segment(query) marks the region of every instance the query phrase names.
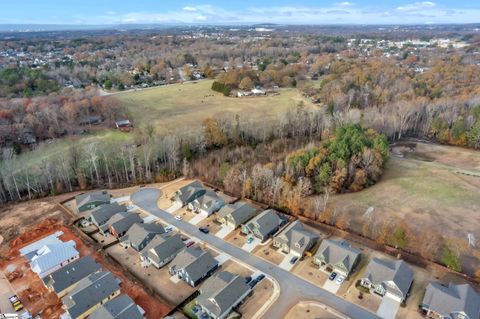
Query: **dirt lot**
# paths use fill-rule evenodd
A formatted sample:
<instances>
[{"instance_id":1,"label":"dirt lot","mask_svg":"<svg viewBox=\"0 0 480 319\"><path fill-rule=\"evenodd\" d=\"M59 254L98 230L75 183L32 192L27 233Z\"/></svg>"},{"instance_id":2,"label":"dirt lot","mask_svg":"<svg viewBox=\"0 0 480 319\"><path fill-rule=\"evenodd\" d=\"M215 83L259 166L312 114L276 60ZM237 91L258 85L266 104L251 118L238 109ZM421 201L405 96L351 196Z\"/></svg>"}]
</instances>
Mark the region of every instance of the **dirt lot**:
<instances>
[{"instance_id":1,"label":"dirt lot","mask_svg":"<svg viewBox=\"0 0 480 319\"><path fill-rule=\"evenodd\" d=\"M166 314L172 307L167 302L154 298L130 277L118 266L96 251L93 243L87 243L79 237L80 233L77 234L75 229L71 229L63 224L62 220L46 219L35 227L22 234L10 243L9 248L5 245L2 247L0 268L10 280L12 285L27 309L34 314L42 312L44 318L57 318L61 312L61 303L55 294L49 293L43 285L40 278L29 269L26 259L20 256L18 250L27 244L60 230L65 233L59 238L64 241L73 240L76 242L76 248L80 253L81 256L90 255L101 264L103 268L110 271L122 281L121 287L123 293L127 294L146 311L147 318L157 318L159 314Z\"/></svg>"},{"instance_id":2,"label":"dirt lot","mask_svg":"<svg viewBox=\"0 0 480 319\"><path fill-rule=\"evenodd\" d=\"M185 180L181 179L168 184L163 186L162 189L162 194L157 203L158 207L162 209L168 209L171 205L172 207L172 202L170 199L177 190L182 187L191 183L191 180Z\"/></svg>"},{"instance_id":3,"label":"dirt lot","mask_svg":"<svg viewBox=\"0 0 480 319\"><path fill-rule=\"evenodd\" d=\"M408 226L414 234L421 237L425 232L441 230L441 235L455 241L460 242L460 246L467 247L467 233L473 234L477 240L477 248L464 251L465 256L474 258L464 258L462 266L467 273L472 274L480 261L480 246L478 242L480 235L480 177L457 173L461 171L468 171L480 175L480 152L456 147L419 143L414 151L405 153L403 158L392 156L380 182L366 190L356 193L336 195L331 197L330 206L335 208L338 213L346 215L351 222L351 227L361 233L361 225L367 223L365 213L370 206L374 208L372 220L385 222L392 221L396 223L408 220ZM416 241L411 240L414 250Z\"/></svg>"},{"instance_id":4,"label":"dirt lot","mask_svg":"<svg viewBox=\"0 0 480 319\"><path fill-rule=\"evenodd\" d=\"M302 278L322 288L324 284L328 278L327 274L319 270L312 262L312 258L306 257L304 260L299 262L293 269L293 273Z\"/></svg>"},{"instance_id":5,"label":"dirt lot","mask_svg":"<svg viewBox=\"0 0 480 319\"><path fill-rule=\"evenodd\" d=\"M254 249L254 254L260 257L269 261L274 264L278 265L282 262L286 255L283 254L273 248L271 244L263 246L260 245L258 246Z\"/></svg>"},{"instance_id":6,"label":"dirt lot","mask_svg":"<svg viewBox=\"0 0 480 319\"><path fill-rule=\"evenodd\" d=\"M224 240L238 247L242 247L246 242L247 239L245 235L240 232L240 228L237 229L224 238Z\"/></svg>"},{"instance_id":7,"label":"dirt lot","mask_svg":"<svg viewBox=\"0 0 480 319\"><path fill-rule=\"evenodd\" d=\"M225 262L222 266L220 271L226 271L243 276L244 277L251 276L253 272L249 269L231 260Z\"/></svg>"},{"instance_id":8,"label":"dirt lot","mask_svg":"<svg viewBox=\"0 0 480 319\"><path fill-rule=\"evenodd\" d=\"M252 318L258 311L271 297L273 293L274 289L272 282L268 280L263 280L254 288L252 296L246 298L243 304L239 307L238 311L242 314L242 318Z\"/></svg>"},{"instance_id":9,"label":"dirt lot","mask_svg":"<svg viewBox=\"0 0 480 319\"><path fill-rule=\"evenodd\" d=\"M303 302L298 304L291 309L285 317L285 319L300 319L298 318L305 319L337 319L342 318L324 308L326 308L324 305L312 302Z\"/></svg>"}]
</instances>

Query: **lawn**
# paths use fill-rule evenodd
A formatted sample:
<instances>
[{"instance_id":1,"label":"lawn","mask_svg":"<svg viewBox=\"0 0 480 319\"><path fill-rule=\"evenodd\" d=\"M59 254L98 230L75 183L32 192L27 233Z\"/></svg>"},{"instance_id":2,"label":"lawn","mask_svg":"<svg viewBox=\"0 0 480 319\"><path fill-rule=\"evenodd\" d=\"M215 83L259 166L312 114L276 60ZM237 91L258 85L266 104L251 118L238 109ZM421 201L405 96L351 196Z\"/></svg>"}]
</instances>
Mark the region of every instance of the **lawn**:
<instances>
[{"instance_id":1,"label":"lawn","mask_svg":"<svg viewBox=\"0 0 480 319\"><path fill-rule=\"evenodd\" d=\"M258 123L277 117L301 101L307 104L297 89L281 89L279 95L271 96L237 98L233 97L226 97L210 89L212 84L212 80L205 80L194 83L176 84L143 90L118 93L114 96L126 109L127 113L134 122L136 126L140 126L144 123L153 123L159 133L167 133L180 130L184 132L193 132L201 126L203 118L211 117L240 115L242 121L252 120Z\"/></svg>"}]
</instances>

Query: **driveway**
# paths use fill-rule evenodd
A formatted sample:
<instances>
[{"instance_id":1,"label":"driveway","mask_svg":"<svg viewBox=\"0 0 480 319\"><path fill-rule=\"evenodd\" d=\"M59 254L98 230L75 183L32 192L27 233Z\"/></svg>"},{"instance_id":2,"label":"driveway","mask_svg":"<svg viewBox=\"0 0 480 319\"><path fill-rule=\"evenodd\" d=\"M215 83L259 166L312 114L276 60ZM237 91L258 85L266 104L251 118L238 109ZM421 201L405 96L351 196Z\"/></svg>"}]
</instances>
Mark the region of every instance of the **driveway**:
<instances>
[{"instance_id":1,"label":"driveway","mask_svg":"<svg viewBox=\"0 0 480 319\"><path fill-rule=\"evenodd\" d=\"M130 196L122 196L124 197L112 198L111 201L113 203L121 203L130 201Z\"/></svg>"},{"instance_id":2,"label":"driveway","mask_svg":"<svg viewBox=\"0 0 480 319\"><path fill-rule=\"evenodd\" d=\"M167 212L171 214L174 213L174 212L182 207L180 203L174 203L173 205L169 207L166 211Z\"/></svg>"},{"instance_id":3,"label":"driveway","mask_svg":"<svg viewBox=\"0 0 480 319\"><path fill-rule=\"evenodd\" d=\"M244 250L248 252L250 252L254 250L256 246L258 246L261 242L261 240L255 237L253 237L253 241L249 243L248 244L248 240L241 248Z\"/></svg>"},{"instance_id":4,"label":"driveway","mask_svg":"<svg viewBox=\"0 0 480 319\"><path fill-rule=\"evenodd\" d=\"M221 229L214 235L217 237L222 239L224 238L233 231L234 231L234 228L232 227L223 225Z\"/></svg>"},{"instance_id":5,"label":"driveway","mask_svg":"<svg viewBox=\"0 0 480 319\"><path fill-rule=\"evenodd\" d=\"M278 266L283 269L287 271L289 271L293 268L296 263L298 263L299 259L297 259L297 260L294 264L290 263L290 261L294 256L290 254L287 254L282 261Z\"/></svg>"},{"instance_id":6,"label":"driveway","mask_svg":"<svg viewBox=\"0 0 480 319\"><path fill-rule=\"evenodd\" d=\"M397 301L385 296L385 297L382 298L382 301L377 311L377 315L382 318L385 319L395 319L400 303Z\"/></svg>"},{"instance_id":7,"label":"driveway","mask_svg":"<svg viewBox=\"0 0 480 319\"><path fill-rule=\"evenodd\" d=\"M0 314L5 313L15 313L15 312L9 300L9 297L13 296L15 294L11 287L9 282L8 281L4 276L2 272L0 272Z\"/></svg>"},{"instance_id":8,"label":"driveway","mask_svg":"<svg viewBox=\"0 0 480 319\"><path fill-rule=\"evenodd\" d=\"M221 253L221 254L215 257L215 258L219 263L219 265L221 265L226 262L226 261L231 259L231 256L225 253Z\"/></svg>"},{"instance_id":9,"label":"driveway","mask_svg":"<svg viewBox=\"0 0 480 319\"><path fill-rule=\"evenodd\" d=\"M292 307L302 300L316 300L338 311L351 318L360 319L376 319L380 317L355 304L349 302L283 269L267 261L245 251L211 234L204 234L199 231L197 227L187 222L175 220L173 216L157 207L157 200L161 191L153 188L145 188L132 195L132 201L143 210L148 213L153 214L167 223L175 226L189 236L197 237L208 245L219 251L227 254L237 261L264 273L275 281L279 286L281 293L271 306L263 313L262 317L275 319L284 317Z\"/></svg>"},{"instance_id":10,"label":"driveway","mask_svg":"<svg viewBox=\"0 0 480 319\"><path fill-rule=\"evenodd\" d=\"M336 294L339 289L341 285L337 284L334 279L333 281L328 279L327 279L323 286L323 290L324 289L334 294Z\"/></svg>"},{"instance_id":11,"label":"driveway","mask_svg":"<svg viewBox=\"0 0 480 319\"><path fill-rule=\"evenodd\" d=\"M188 222L192 224L192 225L196 225L208 217L204 214L200 214L202 213L198 214L194 214L196 215L191 219Z\"/></svg>"},{"instance_id":12,"label":"driveway","mask_svg":"<svg viewBox=\"0 0 480 319\"><path fill-rule=\"evenodd\" d=\"M152 223L159 220L159 218L153 215L149 215L143 218L143 222L146 224Z\"/></svg>"}]
</instances>

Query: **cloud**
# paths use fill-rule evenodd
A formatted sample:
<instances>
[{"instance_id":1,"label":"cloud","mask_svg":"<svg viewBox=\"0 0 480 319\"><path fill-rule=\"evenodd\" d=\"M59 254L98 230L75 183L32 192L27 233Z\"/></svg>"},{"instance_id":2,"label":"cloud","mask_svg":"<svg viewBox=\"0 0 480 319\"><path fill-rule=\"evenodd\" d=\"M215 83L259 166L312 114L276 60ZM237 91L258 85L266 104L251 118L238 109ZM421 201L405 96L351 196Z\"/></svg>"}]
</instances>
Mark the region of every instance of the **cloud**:
<instances>
[{"instance_id":1,"label":"cloud","mask_svg":"<svg viewBox=\"0 0 480 319\"><path fill-rule=\"evenodd\" d=\"M189 12L195 12L198 10L194 7L190 6L186 6L181 10Z\"/></svg>"},{"instance_id":2,"label":"cloud","mask_svg":"<svg viewBox=\"0 0 480 319\"><path fill-rule=\"evenodd\" d=\"M395 9L398 11L407 12L416 11L434 8L436 5L436 3L429 1L426 1L422 2L417 2L409 4L403 5L404 6L399 6Z\"/></svg>"},{"instance_id":3,"label":"cloud","mask_svg":"<svg viewBox=\"0 0 480 319\"><path fill-rule=\"evenodd\" d=\"M342 2L336 3L337 6L345 7L349 7L354 6L354 3L347 1Z\"/></svg>"}]
</instances>

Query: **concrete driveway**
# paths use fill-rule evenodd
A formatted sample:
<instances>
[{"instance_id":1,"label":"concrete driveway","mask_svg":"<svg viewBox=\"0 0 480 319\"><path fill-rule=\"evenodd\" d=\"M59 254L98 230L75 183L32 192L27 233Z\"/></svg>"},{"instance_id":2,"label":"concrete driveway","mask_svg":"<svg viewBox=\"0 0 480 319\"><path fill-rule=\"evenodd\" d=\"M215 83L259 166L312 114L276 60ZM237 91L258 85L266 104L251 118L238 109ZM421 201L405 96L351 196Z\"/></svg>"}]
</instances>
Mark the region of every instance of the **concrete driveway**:
<instances>
[{"instance_id":1,"label":"concrete driveway","mask_svg":"<svg viewBox=\"0 0 480 319\"><path fill-rule=\"evenodd\" d=\"M160 192L160 190L153 188L145 188L132 195L132 201L143 210L148 213L153 214L163 220L165 223L172 224L180 229L188 236L198 237L201 241L221 252L226 253L238 262L244 264L253 269L260 271L273 279L275 283L279 285L280 294L273 304L262 314L262 318L283 318L292 307L302 300L316 300L342 313L348 317L358 319L375 319L379 318L377 315L357 305L335 295L297 276L235 246L211 234L204 234L199 231L197 227L192 225L188 222L175 220L173 216L158 207L157 202Z\"/></svg>"},{"instance_id":2,"label":"concrete driveway","mask_svg":"<svg viewBox=\"0 0 480 319\"><path fill-rule=\"evenodd\" d=\"M278 266L283 269L287 271L289 271L293 268L296 263L298 263L299 259L293 264L289 262L294 256L290 254L287 254L282 261Z\"/></svg>"},{"instance_id":3,"label":"concrete driveway","mask_svg":"<svg viewBox=\"0 0 480 319\"><path fill-rule=\"evenodd\" d=\"M223 225L221 229L215 234L215 236L222 239L224 238L233 231L234 231L234 228L232 227Z\"/></svg>"},{"instance_id":4,"label":"concrete driveway","mask_svg":"<svg viewBox=\"0 0 480 319\"><path fill-rule=\"evenodd\" d=\"M255 237L253 237L253 241L250 243L246 242L242 247L242 249L248 252L250 252L254 250L256 246L258 246L261 242L261 240Z\"/></svg>"},{"instance_id":5,"label":"concrete driveway","mask_svg":"<svg viewBox=\"0 0 480 319\"><path fill-rule=\"evenodd\" d=\"M328 279L327 280L324 284L322 288L334 294L336 294L339 289L341 285L337 284L334 279L333 281Z\"/></svg>"},{"instance_id":6,"label":"concrete driveway","mask_svg":"<svg viewBox=\"0 0 480 319\"><path fill-rule=\"evenodd\" d=\"M128 195L128 196L119 197L115 198L112 198L111 201L113 203L121 203L130 201L130 196Z\"/></svg>"},{"instance_id":7,"label":"concrete driveway","mask_svg":"<svg viewBox=\"0 0 480 319\"><path fill-rule=\"evenodd\" d=\"M196 225L208 217L204 214L200 214L202 213L198 214L196 214L191 220L187 221L193 225Z\"/></svg>"},{"instance_id":8,"label":"concrete driveway","mask_svg":"<svg viewBox=\"0 0 480 319\"><path fill-rule=\"evenodd\" d=\"M15 313L15 312L8 298L14 295L15 294L13 290L11 288L10 284L6 278L4 276L2 272L0 272L0 314L3 313Z\"/></svg>"},{"instance_id":9,"label":"concrete driveway","mask_svg":"<svg viewBox=\"0 0 480 319\"><path fill-rule=\"evenodd\" d=\"M177 203L174 203L173 205L169 207L166 211L167 212L171 214L174 213L174 212L182 207L181 204Z\"/></svg>"},{"instance_id":10,"label":"concrete driveway","mask_svg":"<svg viewBox=\"0 0 480 319\"><path fill-rule=\"evenodd\" d=\"M377 315L382 318L385 319L395 319L400 303L397 301L385 296L385 297L382 298L382 301L377 311Z\"/></svg>"}]
</instances>

